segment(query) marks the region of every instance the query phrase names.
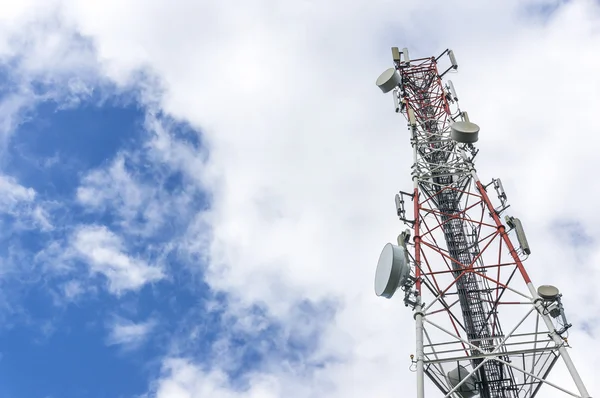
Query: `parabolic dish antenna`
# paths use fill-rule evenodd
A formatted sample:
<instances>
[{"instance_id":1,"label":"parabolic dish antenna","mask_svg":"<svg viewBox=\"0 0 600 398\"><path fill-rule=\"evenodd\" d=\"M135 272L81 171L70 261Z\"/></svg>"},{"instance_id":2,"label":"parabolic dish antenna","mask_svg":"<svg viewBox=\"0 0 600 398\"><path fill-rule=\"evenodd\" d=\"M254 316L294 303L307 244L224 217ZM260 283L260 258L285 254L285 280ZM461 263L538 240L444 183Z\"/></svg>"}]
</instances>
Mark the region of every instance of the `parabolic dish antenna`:
<instances>
[{"instance_id":1,"label":"parabolic dish antenna","mask_svg":"<svg viewBox=\"0 0 600 398\"><path fill-rule=\"evenodd\" d=\"M550 301L554 301L559 295L559 290L555 286L549 285L542 285L538 287L538 294L542 299Z\"/></svg>"},{"instance_id":2,"label":"parabolic dish antenna","mask_svg":"<svg viewBox=\"0 0 600 398\"><path fill-rule=\"evenodd\" d=\"M478 138L478 134L480 129L479 126L473 123L465 121L459 121L451 124L451 135L452 139L458 142L463 143L472 143L477 142Z\"/></svg>"},{"instance_id":3,"label":"parabolic dish antenna","mask_svg":"<svg viewBox=\"0 0 600 398\"><path fill-rule=\"evenodd\" d=\"M376 82L377 86L385 93L389 92L399 85L401 81L401 78L395 68L389 68L381 74L378 78Z\"/></svg>"},{"instance_id":4,"label":"parabolic dish antenna","mask_svg":"<svg viewBox=\"0 0 600 398\"><path fill-rule=\"evenodd\" d=\"M477 378L472 375L459 387L456 391L461 398L470 398L478 394L476 384ZM451 386L454 387L464 380L468 376L470 372L463 366L459 365L458 367L450 371L447 375L448 380Z\"/></svg>"},{"instance_id":5,"label":"parabolic dish antenna","mask_svg":"<svg viewBox=\"0 0 600 398\"><path fill-rule=\"evenodd\" d=\"M375 292L377 296L382 296L386 298L391 298L399 286L405 283L410 271L405 250L403 247L387 243L384 247L379 258L375 278Z\"/></svg>"}]
</instances>

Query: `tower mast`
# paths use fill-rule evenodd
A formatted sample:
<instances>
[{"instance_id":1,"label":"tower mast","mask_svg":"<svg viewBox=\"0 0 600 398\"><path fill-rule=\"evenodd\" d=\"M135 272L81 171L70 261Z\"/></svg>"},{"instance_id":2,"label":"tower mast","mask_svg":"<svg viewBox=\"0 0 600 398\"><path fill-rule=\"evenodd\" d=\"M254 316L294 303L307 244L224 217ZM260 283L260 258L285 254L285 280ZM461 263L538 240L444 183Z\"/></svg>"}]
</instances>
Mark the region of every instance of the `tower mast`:
<instances>
[{"instance_id":1,"label":"tower mast","mask_svg":"<svg viewBox=\"0 0 600 398\"><path fill-rule=\"evenodd\" d=\"M558 288L543 285L536 291L523 264L531 252L520 220L504 214L508 208L507 197L499 178L484 185L476 173L474 160L478 152L474 145L478 139L479 129L459 107L456 92L452 82L443 83L442 78L450 71L458 68L454 53L447 49L440 56L410 60L407 48L392 50L394 65L379 77L377 84L384 93L392 92L396 112L403 114L407 120L413 154L412 176L413 187L410 192L401 191L395 196L397 215L409 228L398 237L398 245L387 244L382 251L376 271L375 290L377 295L390 298L399 290L403 290L405 305L413 309L416 326L416 355L413 360L417 376L417 398L423 398L425 375L446 397L515 398L534 398L545 384L571 396L589 398L588 393L567 351L566 333L571 325L567 322ZM564 360L579 393L575 393L548 380L548 376L560 356ZM406 203L412 203L413 218L407 216ZM444 60L448 65L442 73L437 67ZM516 237L517 245L512 244L511 236ZM490 193L497 197L493 204Z\"/></svg>"}]
</instances>

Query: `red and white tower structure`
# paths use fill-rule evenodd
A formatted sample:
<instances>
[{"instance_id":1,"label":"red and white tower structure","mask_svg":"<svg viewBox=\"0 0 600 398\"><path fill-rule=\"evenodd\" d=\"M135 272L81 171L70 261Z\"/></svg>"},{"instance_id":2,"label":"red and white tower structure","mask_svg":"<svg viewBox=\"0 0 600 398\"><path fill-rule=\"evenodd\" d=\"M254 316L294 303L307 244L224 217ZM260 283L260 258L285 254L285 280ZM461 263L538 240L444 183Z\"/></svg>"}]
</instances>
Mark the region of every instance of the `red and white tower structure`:
<instances>
[{"instance_id":1,"label":"red and white tower structure","mask_svg":"<svg viewBox=\"0 0 600 398\"><path fill-rule=\"evenodd\" d=\"M475 161L478 151L473 144L478 140L479 129L459 107L457 95L452 82L443 83L446 73L458 67L453 52L447 49L438 57L410 59L407 49L393 47L392 52L394 65L379 77L377 84L384 93L392 92L396 112L403 114L407 120L413 154L412 176L413 187L396 195L397 216L409 227L398 236L398 242L384 247L378 262L375 280L375 294L388 298L400 296L413 311L416 327L416 351L412 360L417 376L417 398L425 397L425 378L441 392L430 396L470 398L530 398L547 396L552 388L566 396L589 398L589 394L568 353L567 335L569 327L558 289L548 285L535 287L523 264L531 252L520 220L508 214L507 198L499 178L484 183L476 173ZM575 392L571 382L565 387L549 379L550 372L559 359L563 361L575 385ZM447 63L445 70L438 69L439 61Z\"/></svg>"}]
</instances>

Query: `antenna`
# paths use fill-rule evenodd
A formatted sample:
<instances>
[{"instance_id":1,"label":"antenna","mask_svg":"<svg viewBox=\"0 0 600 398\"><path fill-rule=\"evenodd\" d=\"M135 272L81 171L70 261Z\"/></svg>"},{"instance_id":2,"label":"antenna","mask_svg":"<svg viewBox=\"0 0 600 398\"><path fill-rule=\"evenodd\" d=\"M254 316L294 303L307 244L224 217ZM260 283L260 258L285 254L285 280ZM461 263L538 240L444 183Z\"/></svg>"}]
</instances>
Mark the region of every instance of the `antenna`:
<instances>
[{"instance_id":1,"label":"antenna","mask_svg":"<svg viewBox=\"0 0 600 398\"><path fill-rule=\"evenodd\" d=\"M510 227L515 229L518 241L523 252L528 255L532 253L531 252L524 230L521 222L518 218L506 216L506 221L509 226Z\"/></svg>"},{"instance_id":2,"label":"antenna","mask_svg":"<svg viewBox=\"0 0 600 398\"><path fill-rule=\"evenodd\" d=\"M394 88L392 97L393 97L395 111L396 113L400 112L400 105L398 96L399 94L397 89L395 89Z\"/></svg>"},{"instance_id":3,"label":"antenna","mask_svg":"<svg viewBox=\"0 0 600 398\"><path fill-rule=\"evenodd\" d=\"M410 124L411 127L416 127L416 119L414 110L412 108L408 108L408 112L407 110L408 116L408 120Z\"/></svg>"},{"instance_id":4,"label":"antenna","mask_svg":"<svg viewBox=\"0 0 600 398\"><path fill-rule=\"evenodd\" d=\"M443 73L439 75L440 79L442 77L451 70L457 70L458 66L455 56L453 52L454 51L448 49L448 50L444 51L441 55L436 58L435 59L436 63L444 54L447 54L449 58L451 65L450 67L446 69Z\"/></svg>"},{"instance_id":5,"label":"antenna","mask_svg":"<svg viewBox=\"0 0 600 398\"><path fill-rule=\"evenodd\" d=\"M453 81L448 80L449 92L450 90L451 97L453 101L458 101L458 97L457 96L456 91L452 82Z\"/></svg>"},{"instance_id":6,"label":"antenna","mask_svg":"<svg viewBox=\"0 0 600 398\"><path fill-rule=\"evenodd\" d=\"M452 139L460 143L473 143L478 141L479 127L475 124L468 121L460 121L454 123L450 126L451 130L451 135Z\"/></svg>"},{"instance_id":7,"label":"antenna","mask_svg":"<svg viewBox=\"0 0 600 398\"><path fill-rule=\"evenodd\" d=\"M412 190L395 195L396 215L408 228L397 237L398 245L386 243L379 259L375 275L375 294L390 299L398 299L397 289L404 290L403 301L414 312L416 350L413 362L417 381L417 398L425 397L425 376L430 380L429 386L440 391L439 397L468 398L539 398L551 395L550 390L566 396L591 398L569 354L563 334L569 327L559 291L555 286L543 285L536 289L524 263L531 253L521 221L515 217L505 216L505 226L499 216L510 206L500 179L494 179L484 186L474 168L480 128L458 106L458 98L452 81L443 86L442 78L447 72L458 68L454 51L446 50L440 56L410 59L406 47L400 52L396 46L392 50L394 67L384 72L376 82L383 92L393 91L395 110L407 119L414 161L411 170ZM561 358L579 392L547 378ZM440 75L437 62L447 54L451 65ZM494 207L486 189L492 184L501 206ZM412 207L415 217L410 221L405 212ZM518 243L516 248L510 236L514 229ZM406 195L412 204L405 209Z\"/></svg>"},{"instance_id":8,"label":"antenna","mask_svg":"<svg viewBox=\"0 0 600 398\"><path fill-rule=\"evenodd\" d=\"M449 50L448 53L448 55L450 59L452 66L452 68L456 70L458 67L458 65L456 59L452 50Z\"/></svg>"},{"instance_id":9,"label":"antenna","mask_svg":"<svg viewBox=\"0 0 600 398\"><path fill-rule=\"evenodd\" d=\"M392 54L394 62L400 62L400 53L398 47L392 47Z\"/></svg>"},{"instance_id":10,"label":"antenna","mask_svg":"<svg viewBox=\"0 0 600 398\"><path fill-rule=\"evenodd\" d=\"M397 246L389 243L382 249L376 270L375 281L375 292L377 296L381 296L387 298L391 298L399 287L405 284L410 273L410 269L408 263L408 257L406 251L402 246Z\"/></svg>"},{"instance_id":11,"label":"antenna","mask_svg":"<svg viewBox=\"0 0 600 398\"><path fill-rule=\"evenodd\" d=\"M538 295L543 299L547 301L553 302L554 301L559 297L559 290L555 286L549 285L541 285L538 289Z\"/></svg>"},{"instance_id":12,"label":"antenna","mask_svg":"<svg viewBox=\"0 0 600 398\"><path fill-rule=\"evenodd\" d=\"M384 94L392 90L400 84L401 80L400 76L395 68L389 68L381 74L378 78L376 82L377 86L381 89Z\"/></svg>"}]
</instances>

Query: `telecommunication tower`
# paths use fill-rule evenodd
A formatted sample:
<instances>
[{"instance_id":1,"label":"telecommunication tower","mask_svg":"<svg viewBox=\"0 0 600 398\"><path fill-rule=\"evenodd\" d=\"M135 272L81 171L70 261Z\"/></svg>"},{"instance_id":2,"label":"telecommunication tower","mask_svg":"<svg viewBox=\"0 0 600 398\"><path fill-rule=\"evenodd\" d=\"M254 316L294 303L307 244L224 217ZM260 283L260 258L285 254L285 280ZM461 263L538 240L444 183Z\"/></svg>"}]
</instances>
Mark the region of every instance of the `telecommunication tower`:
<instances>
[{"instance_id":1,"label":"telecommunication tower","mask_svg":"<svg viewBox=\"0 0 600 398\"><path fill-rule=\"evenodd\" d=\"M453 51L447 50L437 57L410 59L407 49L393 47L392 52L394 64L379 77L376 83L384 93L392 92L396 112L404 115L407 121L413 153L412 190L399 192L395 197L397 216L409 227L398 236L397 244L387 243L380 256L375 277L375 293L387 299L400 292L406 306L412 308L416 325L416 351L411 363L417 377L417 398L424 398L425 375L447 397L472 398L534 398L542 388L553 388L567 395L585 398L590 397L568 353L567 333L569 326L558 289L548 284L535 288L523 264L531 252L520 220L507 214L507 197L500 179L493 179L485 185L476 174L474 160L479 151L474 146L480 130L459 107L456 91L451 81L443 82L443 76L458 67ZM559 357L564 363L579 393L573 392L548 377ZM441 73L438 64L448 62Z\"/></svg>"}]
</instances>

